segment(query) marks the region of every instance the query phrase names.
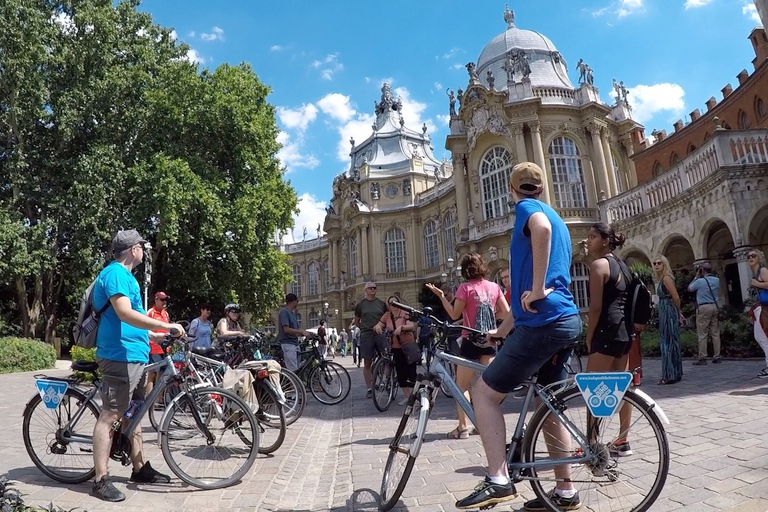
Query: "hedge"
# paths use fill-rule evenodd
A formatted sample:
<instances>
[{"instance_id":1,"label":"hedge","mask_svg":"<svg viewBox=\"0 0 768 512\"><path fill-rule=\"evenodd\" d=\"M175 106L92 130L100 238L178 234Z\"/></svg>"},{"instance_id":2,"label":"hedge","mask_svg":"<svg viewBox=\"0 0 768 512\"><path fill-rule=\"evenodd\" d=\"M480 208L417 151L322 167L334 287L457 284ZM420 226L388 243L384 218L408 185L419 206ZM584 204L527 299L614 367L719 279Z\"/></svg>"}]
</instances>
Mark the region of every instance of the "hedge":
<instances>
[{"instance_id":1,"label":"hedge","mask_svg":"<svg viewBox=\"0 0 768 512\"><path fill-rule=\"evenodd\" d=\"M56 353L53 347L39 340L14 337L2 337L0 340L0 374L9 373L41 370L51 368L55 366L56 358Z\"/></svg>"}]
</instances>

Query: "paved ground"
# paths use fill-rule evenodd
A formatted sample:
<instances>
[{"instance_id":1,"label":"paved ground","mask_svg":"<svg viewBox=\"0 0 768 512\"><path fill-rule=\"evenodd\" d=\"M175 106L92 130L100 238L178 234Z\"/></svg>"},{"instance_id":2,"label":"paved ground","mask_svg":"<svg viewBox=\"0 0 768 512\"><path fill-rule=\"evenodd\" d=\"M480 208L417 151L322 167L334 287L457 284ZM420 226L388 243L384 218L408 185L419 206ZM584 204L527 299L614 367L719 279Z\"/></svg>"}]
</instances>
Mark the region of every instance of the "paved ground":
<instances>
[{"instance_id":1,"label":"paved ground","mask_svg":"<svg viewBox=\"0 0 768 512\"><path fill-rule=\"evenodd\" d=\"M170 486L137 486L128 482L129 469L110 464L118 486L129 496L123 504L107 504L89 496L90 484L68 486L48 480L31 463L22 444L21 427L23 406L35 391L33 374L0 375L0 414L4 434L0 439L0 474L7 474L27 496L28 503L43 506L52 502L67 509L78 507L90 511L115 511L127 506L132 510L353 511L374 511L388 444L403 410L394 406L387 414L380 414L365 397L361 370L351 365L351 358L338 358L352 373L353 391L344 404L324 407L311 399L303 417L289 428L284 446L272 457L260 456L246 480L230 489L215 491L200 491L181 485L176 478ZM686 360L684 381L674 386L655 386L659 376L659 361L647 361L643 389L658 401L673 423L667 427L673 456L668 482L652 511L715 511L762 512L768 510L768 382L755 378L762 366L760 361L727 361L717 366L694 367ZM454 510L453 503L475 485L483 472L484 459L478 436L456 441L444 439L444 433L454 427L454 404L442 397L432 415L423 451L397 510L412 512ZM155 467L167 471L148 423L145 430L146 450ZM521 510L523 501L534 496L527 485L520 485L521 496L510 504L494 510ZM520 401L506 400L505 406L512 414ZM509 426L516 418L515 414L507 415ZM49 374L66 375L60 369Z\"/></svg>"}]
</instances>

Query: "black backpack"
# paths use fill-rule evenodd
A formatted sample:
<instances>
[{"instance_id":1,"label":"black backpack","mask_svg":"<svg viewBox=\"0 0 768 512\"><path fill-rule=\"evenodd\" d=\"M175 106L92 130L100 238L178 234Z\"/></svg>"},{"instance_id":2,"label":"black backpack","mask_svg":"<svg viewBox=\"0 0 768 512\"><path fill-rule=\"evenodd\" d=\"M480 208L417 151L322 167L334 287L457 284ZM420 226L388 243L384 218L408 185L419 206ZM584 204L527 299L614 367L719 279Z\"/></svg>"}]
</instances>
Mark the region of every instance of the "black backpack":
<instances>
[{"instance_id":1,"label":"black backpack","mask_svg":"<svg viewBox=\"0 0 768 512\"><path fill-rule=\"evenodd\" d=\"M71 332L71 338L73 345L89 349L95 347L99 323L101 317L112 304L108 299L106 303L101 309L97 310L93 307L93 296L96 279L87 288L83 295L80 306L77 320L73 326Z\"/></svg>"},{"instance_id":2,"label":"black backpack","mask_svg":"<svg viewBox=\"0 0 768 512\"><path fill-rule=\"evenodd\" d=\"M632 278L627 290L627 294L624 311L627 329L630 334L634 331L634 324L646 324L650 321L652 309L652 303L651 294L647 287L642 281L637 273L631 273ZM622 261L622 265L626 267Z\"/></svg>"}]
</instances>

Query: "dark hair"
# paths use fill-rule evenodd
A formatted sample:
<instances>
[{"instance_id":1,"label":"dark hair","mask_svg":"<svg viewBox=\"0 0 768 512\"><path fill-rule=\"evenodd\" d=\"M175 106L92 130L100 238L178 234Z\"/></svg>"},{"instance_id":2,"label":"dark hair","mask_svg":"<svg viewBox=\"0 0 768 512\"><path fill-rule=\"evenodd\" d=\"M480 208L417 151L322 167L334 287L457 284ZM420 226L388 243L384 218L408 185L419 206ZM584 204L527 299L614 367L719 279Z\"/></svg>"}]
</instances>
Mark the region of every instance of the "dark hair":
<instances>
[{"instance_id":1,"label":"dark hair","mask_svg":"<svg viewBox=\"0 0 768 512\"><path fill-rule=\"evenodd\" d=\"M320 326L324 326L325 325L325 321L324 320L320 320L319 323Z\"/></svg>"},{"instance_id":2,"label":"dark hair","mask_svg":"<svg viewBox=\"0 0 768 512\"><path fill-rule=\"evenodd\" d=\"M481 255L475 252L470 252L463 257L461 263L461 273L463 278L467 280L480 279L484 279L488 272L487 266Z\"/></svg>"},{"instance_id":3,"label":"dark hair","mask_svg":"<svg viewBox=\"0 0 768 512\"><path fill-rule=\"evenodd\" d=\"M626 236L622 234L616 234L611 226L603 222L599 222L592 225L590 229L593 229L600 235L602 239L609 241L610 250L620 248L626 243Z\"/></svg>"},{"instance_id":4,"label":"dark hair","mask_svg":"<svg viewBox=\"0 0 768 512\"><path fill-rule=\"evenodd\" d=\"M208 309L209 310L211 309L209 304L206 302L201 302L199 305L199 309L202 310Z\"/></svg>"}]
</instances>

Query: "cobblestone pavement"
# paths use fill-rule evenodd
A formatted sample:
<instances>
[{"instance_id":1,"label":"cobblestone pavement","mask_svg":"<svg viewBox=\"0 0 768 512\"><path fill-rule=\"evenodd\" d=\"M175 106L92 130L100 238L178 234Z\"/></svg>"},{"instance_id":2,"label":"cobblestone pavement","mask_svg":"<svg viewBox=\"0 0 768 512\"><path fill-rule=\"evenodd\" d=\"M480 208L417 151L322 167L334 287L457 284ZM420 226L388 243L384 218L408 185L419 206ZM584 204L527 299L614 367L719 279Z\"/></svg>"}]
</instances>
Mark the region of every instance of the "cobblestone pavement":
<instances>
[{"instance_id":1,"label":"cobblestone pavement","mask_svg":"<svg viewBox=\"0 0 768 512\"><path fill-rule=\"evenodd\" d=\"M107 504L89 495L91 484L66 485L49 480L34 467L23 446L21 430L24 403L36 392L33 373L0 375L0 414L4 434L0 439L0 474L8 474L32 505L44 506L52 502L67 509L78 507L92 512L118 510L126 506L133 510L346 511L374 511L388 444L402 413L402 407L393 406L386 414L378 413L366 396L361 372L348 357L335 359L349 369L354 384L350 396L339 406L323 406L310 397L304 416L289 428L284 445L272 456L260 456L243 482L226 490L202 491L187 487L174 478L172 485L135 485L127 481L131 469L109 462L118 487L126 493L128 499L121 504ZM673 457L669 477L653 511L716 511L762 512L768 510L768 382L755 378L763 365L761 361L725 361L722 365L692 366L690 361L684 361L684 380L675 386L658 386L660 361L648 360L642 389L657 400L673 423L667 427ZM478 435L465 440L445 440L445 433L455 426L455 403L441 396L431 417L423 449L397 510L409 512L455 510L453 503L474 487L483 474L485 460ZM153 431L147 422L144 434L147 455L157 469L170 473L161 456ZM526 483L519 486L520 497L494 510L522 510L522 503L534 495ZM513 427L520 401L505 400L508 427ZM51 370L49 375L67 375L66 370Z\"/></svg>"}]
</instances>

